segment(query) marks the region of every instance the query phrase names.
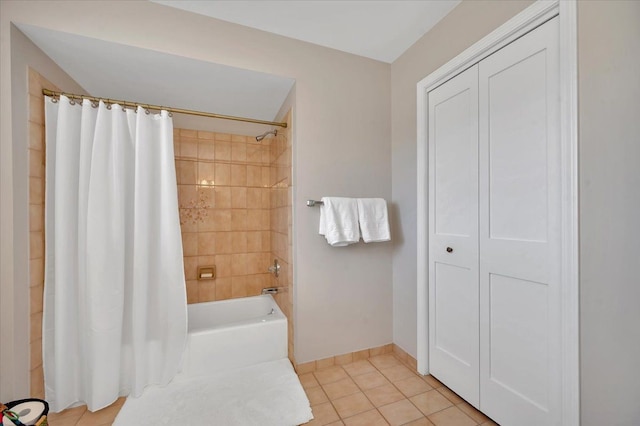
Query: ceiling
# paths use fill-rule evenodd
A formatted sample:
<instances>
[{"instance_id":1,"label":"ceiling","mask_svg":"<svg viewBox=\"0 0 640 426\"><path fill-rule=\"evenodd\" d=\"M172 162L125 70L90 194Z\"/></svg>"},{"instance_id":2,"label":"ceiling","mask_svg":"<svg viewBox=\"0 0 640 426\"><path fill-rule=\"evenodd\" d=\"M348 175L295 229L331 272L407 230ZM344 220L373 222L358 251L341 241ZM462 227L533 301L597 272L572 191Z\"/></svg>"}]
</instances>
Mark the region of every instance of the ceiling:
<instances>
[{"instance_id":1,"label":"ceiling","mask_svg":"<svg viewBox=\"0 0 640 426\"><path fill-rule=\"evenodd\" d=\"M133 101L270 121L275 120L278 112L294 84L294 79L188 58L29 25L17 24L18 28L92 96ZM459 0L421 1L170 1L151 0L156 2L321 45L387 62L394 60L454 7L458 4ZM261 134L265 125L253 125L225 120L199 119L195 117L178 114L174 121L177 126L242 134Z\"/></svg>"},{"instance_id":2,"label":"ceiling","mask_svg":"<svg viewBox=\"0 0 640 426\"><path fill-rule=\"evenodd\" d=\"M208 16L331 48L389 63L396 59L456 6L461 0L381 1L333 1L329 0L317 1L250 1L238 0L234 1L170 0L149 0L156 3Z\"/></svg>"},{"instance_id":3,"label":"ceiling","mask_svg":"<svg viewBox=\"0 0 640 426\"><path fill-rule=\"evenodd\" d=\"M20 30L90 94L94 96L189 109L273 121L294 83L294 79L158 52L28 25L18 24Z\"/></svg>"}]
</instances>

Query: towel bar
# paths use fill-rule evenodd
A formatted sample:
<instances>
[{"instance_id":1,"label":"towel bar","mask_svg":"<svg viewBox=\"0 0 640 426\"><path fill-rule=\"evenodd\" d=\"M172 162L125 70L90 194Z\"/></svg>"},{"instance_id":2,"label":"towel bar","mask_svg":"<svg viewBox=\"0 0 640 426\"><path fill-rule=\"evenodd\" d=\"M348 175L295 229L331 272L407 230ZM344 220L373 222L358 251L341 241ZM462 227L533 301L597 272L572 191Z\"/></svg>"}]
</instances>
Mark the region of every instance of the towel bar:
<instances>
[{"instance_id":1,"label":"towel bar","mask_svg":"<svg viewBox=\"0 0 640 426\"><path fill-rule=\"evenodd\" d=\"M322 205L324 204L323 201L315 200L307 200L306 205L309 207L313 207L317 205Z\"/></svg>"}]
</instances>

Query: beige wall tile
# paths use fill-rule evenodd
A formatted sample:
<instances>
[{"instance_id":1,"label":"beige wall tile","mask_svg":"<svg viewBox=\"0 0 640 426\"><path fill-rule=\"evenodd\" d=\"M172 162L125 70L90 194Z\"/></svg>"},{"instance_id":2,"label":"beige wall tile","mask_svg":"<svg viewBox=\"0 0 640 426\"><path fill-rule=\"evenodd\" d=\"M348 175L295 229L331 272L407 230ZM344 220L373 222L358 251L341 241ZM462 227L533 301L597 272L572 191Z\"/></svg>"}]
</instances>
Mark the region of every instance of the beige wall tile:
<instances>
[{"instance_id":1,"label":"beige wall tile","mask_svg":"<svg viewBox=\"0 0 640 426\"><path fill-rule=\"evenodd\" d=\"M246 187L231 187L231 207L234 209L247 209L247 192L248 192ZM233 175L233 166L232 167L232 177ZM232 179L233 182L233 176Z\"/></svg>"},{"instance_id":2,"label":"beige wall tile","mask_svg":"<svg viewBox=\"0 0 640 426\"><path fill-rule=\"evenodd\" d=\"M242 187L246 187L247 183L247 166L243 164L231 164L230 168L231 172L230 185Z\"/></svg>"},{"instance_id":3,"label":"beige wall tile","mask_svg":"<svg viewBox=\"0 0 640 426\"><path fill-rule=\"evenodd\" d=\"M233 209L231 213L231 230L247 230L252 229L248 225L248 211L245 209Z\"/></svg>"},{"instance_id":4,"label":"beige wall tile","mask_svg":"<svg viewBox=\"0 0 640 426\"><path fill-rule=\"evenodd\" d=\"M215 134L214 132L202 131L198 131L197 134L197 138L200 139L208 140L212 140L215 138Z\"/></svg>"},{"instance_id":5,"label":"beige wall tile","mask_svg":"<svg viewBox=\"0 0 640 426\"><path fill-rule=\"evenodd\" d=\"M184 139L189 138L193 139L197 138L197 132L196 130L186 129L180 129L180 135L181 139Z\"/></svg>"},{"instance_id":6,"label":"beige wall tile","mask_svg":"<svg viewBox=\"0 0 640 426\"><path fill-rule=\"evenodd\" d=\"M44 125L44 105L43 98L40 96L29 95L29 121L37 124Z\"/></svg>"},{"instance_id":7,"label":"beige wall tile","mask_svg":"<svg viewBox=\"0 0 640 426\"><path fill-rule=\"evenodd\" d=\"M231 136L230 134L222 133L215 133L215 140L218 141L231 141Z\"/></svg>"},{"instance_id":8,"label":"beige wall tile","mask_svg":"<svg viewBox=\"0 0 640 426\"><path fill-rule=\"evenodd\" d=\"M216 255L216 233L212 232L203 232L197 234L198 244L198 255Z\"/></svg>"},{"instance_id":9,"label":"beige wall tile","mask_svg":"<svg viewBox=\"0 0 640 426\"><path fill-rule=\"evenodd\" d=\"M198 160L206 160L211 161L215 159L215 146L213 141L207 141L199 140L198 145Z\"/></svg>"},{"instance_id":10,"label":"beige wall tile","mask_svg":"<svg viewBox=\"0 0 640 426\"><path fill-rule=\"evenodd\" d=\"M36 259L43 258L44 254L44 236L42 231L35 232L30 232L29 249L29 259Z\"/></svg>"},{"instance_id":11,"label":"beige wall tile","mask_svg":"<svg viewBox=\"0 0 640 426\"><path fill-rule=\"evenodd\" d=\"M30 392L31 397L43 399L44 397L44 377L42 364L31 371L30 376L31 381Z\"/></svg>"},{"instance_id":12,"label":"beige wall tile","mask_svg":"<svg viewBox=\"0 0 640 426\"><path fill-rule=\"evenodd\" d=\"M236 162L246 163L247 159L247 147L246 143L234 142L231 147L231 161Z\"/></svg>"},{"instance_id":13,"label":"beige wall tile","mask_svg":"<svg viewBox=\"0 0 640 426\"><path fill-rule=\"evenodd\" d=\"M183 248L183 252L184 256L194 256L198 254L198 234L194 232L183 232L182 235Z\"/></svg>"},{"instance_id":14,"label":"beige wall tile","mask_svg":"<svg viewBox=\"0 0 640 426\"><path fill-rule=\"evenodd\" d=\"M215 187L215 199L216 203L215 204L216 208L227 209L231 208L232 204L231 203L231 188L227 187Z\"/></svg>"},{"instance_id":15,"label":"beige wall tile","mask_svg":"<svg viewBox=\"0 0 640 426\"><path fill-rule=\"evenodd\" d=\"M198 282L198 302L204 302L213 301L217 299L216 294L216 280L203 280Z\"/></svg>"},{"instance_id":16,"label":"beige wall tile","mask_svg":"<svg viewBox=\"0 0 640 426\"><path fill-rule=\"evenodd\" d=\"M187 280L186 283L187 303L199 303L198 281L196 280Z\"/></svg>"},{"instance_id":17,"label":"beige wall tile","mask_svg":"<svg viewBox=\"0 0 640 426\"><path fill-rule=\"evenodd\" d=\"M232 253L248 253L247 246L247 232L245 231L230 232L231 243Z\"/></svg>"},{"instance_id":18,"label":"beige wall tile","mask_svg":"<svg viewBox=\"0 0 640 426\"><path fill-rule=\"evenodd\" d=\"M38 313L43 311L43 297L44 287L45 286L41 285L30 287L30 314Z\"/></svg>"},{"instance_id":19,"label":"beige wall tile","mask_svg":"<svg viewBox=\"0 0 640 426\"><path fill-rule=\"evenodd\" d=\"M38 259L32 259L29 261L30 283L30 287L41 285L43 285L44 281L44 258L40 258Z\"/></svg>"},{"instance_id":20,"label":"beige wall tile","mask_svg":"<svg viewBox=\"0 0 640 426\"><path fill-rule=\"evenodd\" d=\"M41 366L43 362L42 351L42 344L41 340L35 340L30 343L30 366L31 366L30 370L33 370L39 366Z\"/></svg>"},{"instance_id":21,"label":"beige wall tile","mask_svg":"<svg viewBox=\"0 0 640 426\"><path fill-rule=\"evenodd\" d=\"M231 259L231 272L232 276L239 276L247 274L247 254L241 253L243 254L232 254Z\"/></svg>"},{"instance_id":22,"label":"beige wall tile","mask_svg":"<svg viewBox=\"0 0 640 426\"><path fill-rule=\"evenodd\" d=\"M232 284L231 277L224 278L220 277L216 281L216 300L224 300L232 298Z\"/></svg>"},{"instance_id":23,"label":"beige wall tile","mask_svg":"<svg viewBox=\"0 0 640 426\"><path fill-rule=\"evenodd\" d=\"M44 184L43 179L34 177L29 177L29 204L44 204Z\"/></svg>"},{"instance_id":24,"label":"beige wall tile","mask_svg":"<svg viewBox=\"0 0 640 426\"><path fill-rule=\"evenodd\" d=\"M29 148L37 150L44 151L44 127L42 124L36 123L29 121Z\"/></svg>"},{"instance_id":25,"label":"beige wall tile","mask_svg":"<svg viewBox=\"0 0 640 426\"><path fill-rule=\"evenodd\" d=\"M196 139L181 137L180 148L180 152L181 158L190 159L198 159L198 140Z\"/></svg>"},{"instance_id":26,"label":"beige wall tile","mask_svg":"<svg viewBox=\"0 0 640 426\"><path fill-rule=\"evenodd\" d=\"M201 185L210 185L212 181L215 185L223 183L219 183L217 179L218 167L222 167L220 165L216 165L216 163L206 162L201 161L197 163L198 174L197 175L197 183ZM224 173L223 169L220 173Z\"/></svg>"},{"instance_id":27,"label":"beige wall tile","mask_svg":"<svg viewBox=\"0 0 640 426\"><path fill-rule=\"evenodd\" d=\"M216 235L216 242L215 253L216 255L223 254L229 254L233 253L232 240L232 232L218 232Z\"/></svg>"},{"instance_id":28,"label":"beige wall tile","mask_svg":"<svg viewBox=\"0 0 640 426\"><path fill-rule=\"evenodd\" d=\"M231 298L245 297L248 295L247 290L247 275L237 276L232 277L232 293Z\"/></svg>"},{"instance_id":29,"label":"beige wall tile","mask_svg":"<svg viewBox=\"0 0 640 426\"><path fill-rule=\"evenodd\" d=\"M227 161L227 162L231 160L231 142L223 141L216 139L215 144L215 157L217 161Z\"/></svg>"},{"instance_id":30,"label":"beige wall tile","mask_svg":"<svg viewBox=\"0 0 640 426\"><path fill-rule=\"evenodd\" d=\"M231 254L216 254L215 259L216 271L217 277L222 278L231 277Z\"/></svg>"},{"instance_id":31,"label":"beige wall tile","mask_svg":"<svg viewBox=\"0 0 640 426\"><path fill-rule=\"evenodd\" d=\"M231 181L230 164L216 163L215 168L215 184L221 186L229 186Z\"/></svg>"}]
</instances>

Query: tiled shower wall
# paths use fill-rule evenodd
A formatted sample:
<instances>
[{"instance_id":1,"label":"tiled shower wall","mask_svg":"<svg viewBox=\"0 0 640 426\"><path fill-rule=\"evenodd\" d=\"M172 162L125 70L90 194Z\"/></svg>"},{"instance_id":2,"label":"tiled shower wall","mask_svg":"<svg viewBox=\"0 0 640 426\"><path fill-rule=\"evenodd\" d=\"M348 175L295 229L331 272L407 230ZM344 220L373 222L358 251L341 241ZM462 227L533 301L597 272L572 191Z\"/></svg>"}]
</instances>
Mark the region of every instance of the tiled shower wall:
<instances>
[{"instance_id":1,"label":"tiled shower wall","mask_svg":"<svg viewBox=\"0 0 640 426\"><path fill-rule=\"evenodd\" d=\"M292 240L292 159L291 132L291 109L282 120L288 124L287 128L279 129L276 137L271 140L270 151L270 199L271 203L270 216L271 224L270 229L271 251L271 259L277 259L281 269L278 277L271 276L272 287L277 287L281 290L275 297L276 301L289 320L288 325L289 358L295 363L293 348L293 330L294 326L293 315L293 277Z\"/></svg>"},{"instance_id":2,"label":"tiled shower wall","mask_svg":"<svg viewBox=\"0 0 640 426\"><path fill-rule=\"evenodd\" d=\"M29 226L30 237L29 244L30 308L30 393L32 397L44 398L44 380L42 362L42 322L44 279L44 209L45 165L44 108L44 96L41 89L61 90L33 70L29 69L28 89L29 93Z\"/></svg>"},{"instance_id":3,"label":"tiled shower wall","mask_svg":"<svg viewBox=\"0 0 640 426\"><path fill-rule=\"evenodd\" d=\"M270 275L267 271L270 262L270 150L268 137L260 144L252 137L182 129L174 129L174 140L179 203L182 232L188 303L193 303L242 297L260 294L261 289L270 285ZM198 268L216 265L216 280L197 280Z\"/></svg>"}]
</instances>

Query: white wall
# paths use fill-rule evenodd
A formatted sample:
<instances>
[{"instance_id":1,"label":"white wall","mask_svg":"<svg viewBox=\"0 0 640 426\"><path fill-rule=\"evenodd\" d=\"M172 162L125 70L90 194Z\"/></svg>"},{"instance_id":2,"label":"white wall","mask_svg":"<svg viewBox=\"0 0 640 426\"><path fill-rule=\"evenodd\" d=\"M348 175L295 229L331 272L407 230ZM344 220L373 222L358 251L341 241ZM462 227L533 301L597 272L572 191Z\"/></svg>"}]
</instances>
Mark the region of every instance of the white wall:
<instances>
[{"instance_id":1,"label":"white wall","mask_svg":"<svg viewBox=\"0 0 640 426\"><path fill-rule=\"evenodd\" d=\"M66 90L85 93L83 89L65 73L15 27L2 24L1 58L11 55L11 61L2 59L2 85L1 124L0 167L2 172L0 182L0 250L1 254L0 271L0 329L1 333L0 358L0 400L8 401L7 395L27 395L29 383L29 314L28 227L29 223L28 196L28 67L32 68L48 78L53 83ZM7 93L11 93L11 104L4 103L9 97ZM12 44L5 43L10 33Z\"/></svg>"},{"instance_id":2,"label":"white wall","mask_svg":"<svg viewBox=\"0 0 640 426\"><path fill-rule=\"evenodd\" d=\"M416 83L422 79L531 4L531 1L474 1L461 3L392 64L392 185L394 209L399 237L395 239L393 257L393 341L415 358L417 354L417 305L416 301L417 263L416 253L417 165Z\"/></svg>"},{"instance_id":3,"label":"white wall","mask_svg":"<svg viewBox=\"0 0 640 426\"><path fill-rule=\"evenodd\" d=\"M296 301L297 325L296 360L302 362L390 343L392 334L391 245L386 243L331 249L317 233L318 210L303 206L305 199L333 195L391 198L390 101L390 65L383 63L144 1L113 2L1 1L0 42L2 131L0 135L2 154L2 231L3 294L28 284L5 274L5 265L13 266L13 248L26 244L27 233L18 228L12 240L5 240L5 229L11 230L19 215L27 215L26 206L16 205L16 215L11 216L13 201L24 188L14 187L11 178L18 173L5 158L12 155L11 141L18 132L11 125L10 113L15 106L11 87L10 22L23 23L197 59L289 77L296 78L296 146L294 162L296 166L294 220L296 224ZM17 149L26 151L26 141L17 140ZM27 264L16 264L16 270L25 271ZM2 331L14 328L3 320Z\"/></svg>"},{"instance_id":4,"label":"white wall","mask_svg":"<svg viewBox=\"0 0 640 426\"><path fill-rule=\"evenodd\" d=\"M640 277L638 267L640 256L640 1L584 1L578 5L579 82L579 120L580 227L581 391L582 425L636 426L640 424L640 374L637 369L640 356Z\"/></svg>"}]
</instances>

